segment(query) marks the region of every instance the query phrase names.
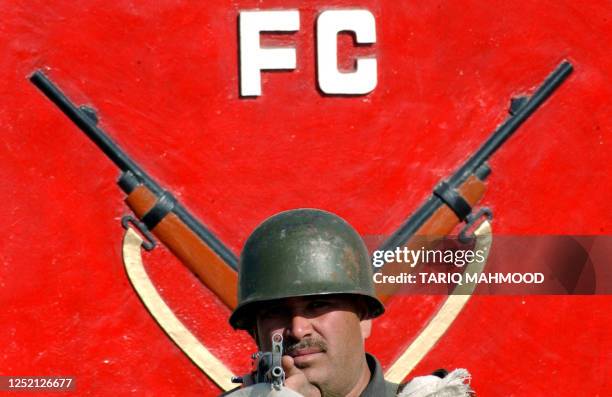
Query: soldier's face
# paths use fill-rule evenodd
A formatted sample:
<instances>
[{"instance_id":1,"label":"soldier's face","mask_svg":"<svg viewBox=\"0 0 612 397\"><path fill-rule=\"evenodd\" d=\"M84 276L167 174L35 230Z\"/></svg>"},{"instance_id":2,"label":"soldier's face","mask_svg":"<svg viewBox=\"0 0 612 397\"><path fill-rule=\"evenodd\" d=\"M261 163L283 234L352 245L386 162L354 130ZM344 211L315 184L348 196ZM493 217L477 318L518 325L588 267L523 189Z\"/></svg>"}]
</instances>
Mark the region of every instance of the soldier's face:
<instances>
[{"instance_id":1,"label":"soldier's face","mask_svg":"<svg viewBox=\"0 0 612 397\"><path fill-rule=\"evenodd\" d=\"M362 306L360 300L340 295L285 299L275 301L258 313L256 329L257 341L261 350L267 351L271 349L272 334L281 333L284 339L284 355L290 355L293 359L296 367L303 371L308 381L323 390L349 390L358 380L366 365L365 358L364 341L370 334L372 320L361 320Z\"/></svg>"}]
</instances>

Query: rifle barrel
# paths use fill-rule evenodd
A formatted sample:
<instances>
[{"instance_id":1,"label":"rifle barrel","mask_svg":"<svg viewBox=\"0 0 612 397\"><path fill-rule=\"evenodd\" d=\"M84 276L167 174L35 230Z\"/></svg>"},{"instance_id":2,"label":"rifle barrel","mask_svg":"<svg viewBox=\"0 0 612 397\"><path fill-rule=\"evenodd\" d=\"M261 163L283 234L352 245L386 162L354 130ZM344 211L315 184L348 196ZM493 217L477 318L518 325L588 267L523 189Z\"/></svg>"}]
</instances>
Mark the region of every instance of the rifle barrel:
<instances>
[{"instance_id":1,"label":"rifle barrel","mask_svg":"<svg viewBox=\"0 0 612 397\"><path fill-rule=\"evenodd\" d=\"M129 171L158 197L164 193L164 189L154 180L136 163L101 129L97 125L97 121L73 104L39 69L30 76L29 80L93 141L113 162L119 168L125 173ZM238 259L216 236L196 219L190 212L177 202L174 206L173 212L232 268L236 271Z\"/></svg>"},{"instance_id":2,"label":"rifle barrel","mask_svg":"<svg viewBox=\"0 0 612 397\"><path fill-rule=\"evenodd\" d=\"M163 190L156 182L146 175L146 173L103 131L97 127L96 122L82 110L76 106L39 70L30 76L30 81L42 92L106 154L122 171L130 171L141 180L156 194L160 194Z\"/></svg>"},{"instance_id":3,"label":"rifle barrel","mask_svg":"<svg viewBox=\"0 0 612 397\"><path fill-rule=\"evenodd\" d=\"M465 163L460 168L456 173L452 175L448 182L451 186L455 188L462 182L482 164L494 154L519 127L535 112L566 79L571 73L573 69L572 65L567 61L563 61L551 74L520 109L513 115L506 120Z\"/></svg>"},{"instance_id":4,"label":"rifle barrel","mask_svg":"<svg viewBox=\"0 0 612 397\"><path fill-rule=\"evenodd\" d=\"M451 188L455 189L489 159L491 155L501 147L506 141L550 96L565 80L573 70L572 64L564 60L551 74L530 98L527 102L520 107L516 113L505 121L485 142L447 181ZM378 249L383 250L391 250L406 243L433 214L439 208L445 203L433 193Z\"/></svg>"}]
</instances>

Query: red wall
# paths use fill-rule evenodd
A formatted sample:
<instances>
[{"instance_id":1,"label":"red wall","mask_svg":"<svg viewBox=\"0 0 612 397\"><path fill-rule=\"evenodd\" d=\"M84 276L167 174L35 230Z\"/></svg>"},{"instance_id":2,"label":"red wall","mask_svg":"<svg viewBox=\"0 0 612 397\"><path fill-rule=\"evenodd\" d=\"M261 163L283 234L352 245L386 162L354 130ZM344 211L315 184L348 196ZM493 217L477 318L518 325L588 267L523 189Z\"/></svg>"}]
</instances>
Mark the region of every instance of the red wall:
<instances>
[{"instance_id":1,"label":"red wall","mask_svg":"<svg viewBox=\"0 0 612 397\"><path fill-rule=\"evenodd\" d=\"M294 207L317 207L339 213L365 235L391 234L430 193L437 181L451 173L505 117L510 96L532 91L564 57L576 66L570 79L491 161L493 170L484 202L495 210L494 232L506 234L611 234L610 210L610 106L610 4L605 1L440 2L392 1L160 1L147 3L123 1L7 1L0 4L0 104L1 143L0 270L0 375L75 375L78 395L216 395L219 391L169 340L148 314L127 280L122 263L120 217L127 212L114 167L25 77L40 67L76 102L93 104L98 110L102 125L152 176L169 189L237 254L250 231L267 216ZM473 385L481 396L604 395L612 386L607 376L612 365L610 297L527 296L523 297L474 297L444 337L413 373L423 374L440 367L466 367L473 373ZM377 44L355 51L346 37L340 40L343 63L356 53L375 55L379 64L378 85L370 95L354 97L324 97L316 90L313 28L316 14L325 8L366 7L376 15ZM202 342L235 371L244 371L254 347L247 334L232 331L226 321L229 312L164 247L144 255L147 268L168 302ZM263 96L246 100L238 97L238 9L299 8L302 28L298 33L271 39L296 46L299 67L293 72L263 73ZM398 297L391 301L387 315L379 321L368 347L387 367L420 330L442 302L440 297Z\"/></svg>"}]
</instances>

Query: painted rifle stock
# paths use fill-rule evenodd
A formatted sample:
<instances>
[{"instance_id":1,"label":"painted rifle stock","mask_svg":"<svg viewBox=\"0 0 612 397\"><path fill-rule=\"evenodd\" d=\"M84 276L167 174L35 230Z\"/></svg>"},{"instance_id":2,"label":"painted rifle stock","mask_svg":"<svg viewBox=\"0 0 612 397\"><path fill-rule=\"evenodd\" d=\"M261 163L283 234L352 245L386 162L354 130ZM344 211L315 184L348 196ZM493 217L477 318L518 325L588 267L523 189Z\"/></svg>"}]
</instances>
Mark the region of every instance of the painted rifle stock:
<instances>
[{"instance_id":1,"label":"painted rifle stock","mask_svg":"<svg viewBox=\"0 0 612 397\"><path fill-rule=\"evenodd\" d=\"M472 207L482 199L486 188L485 181L491 170L486 162L507 140L550 96L567 78L574 69L568 61L563 61L545 80L531 97L512 98L509 111L510 116L498 127L478 150L449 178L440 182L434 189L432 195L409 217L405 223L377 249L382 250L393 250L397 247L406 247L410 249L418 249L429 240L433 246L442 237L452 232L459 223L467 222L461 232L458 239L466 243L469 239L468 232L482 216L492 218L492 212L486 207L473 214ZM377 284L377 292L384 300L395 291L395 284ZM384 273L397 274L402 270L399 264L391 263Z\"/></svg>"},{"instance_id":2,"label":"painted rifle stock","mask_svg":"<svg viewBox=\"0 0 612 397\"><path fill-rule=\"evenodd\" d=\"M122 218L122 223L126 228L131 221L148 239L143 246L149 250L153 248L155 244L149 232L151 231L193 272L232 310L237 304L237 258L218 238L192 215L155 181L118 146L111 139L104 131L97 126L97 117L93 109L84 106L76 107L41 71L37 71L30 76L30 81L42 92L102 150L117 166L122 172L118 184L127 195L126 202L140 221L127 217Z\"/></svg>"}]
</instances>

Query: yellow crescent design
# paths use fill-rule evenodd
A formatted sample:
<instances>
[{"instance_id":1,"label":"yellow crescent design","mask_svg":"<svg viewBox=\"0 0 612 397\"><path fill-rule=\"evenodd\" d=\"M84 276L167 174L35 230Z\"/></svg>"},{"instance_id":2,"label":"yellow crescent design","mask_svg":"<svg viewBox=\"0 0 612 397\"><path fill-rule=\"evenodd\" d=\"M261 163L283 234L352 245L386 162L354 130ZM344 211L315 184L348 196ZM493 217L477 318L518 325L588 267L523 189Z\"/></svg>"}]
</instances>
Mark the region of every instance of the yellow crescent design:
<instances>
[{"instance_id":1,"label":"yellow crescent design","mask_svg":"<svg viewBox=\"0 0 612 397\"><path fill-rule=\"evenodd\" d=\"M174 342L217 386L227 391L237 386L231 382L231 378L234 374L206 348L202 344L185 326L175 315L162 298L148 276L143 265L140 248L143 240L132 228L128 228L123 239L123 259L125 268L130 281L146 307L161 327Z\"/></svg>"},{"instance_id":2,"label":"yellow crescent design","mask_svg":"<svg viewBox=\"0 0 612 397\"><path fill-rule=\"evenodd\" d=\"M456 287L451 295L447 298L442 306L428 324L385 373L385 379L395 383L400 383L414 368L439 340L456 318L470 298L476 286L472 283L465 283ZM465 273L475 274L482 271L486 263L492 242L492 229L489 221L485 221L475 230L476 240L474 251L481 250L485 253L483 261L474 260L466 265Z\"/></svg>"},{"instance_id":3,"label":"yellow crescent design","mask_svg":"<svg viewBox=\"0 0 612 397\"><path fill-rule=\"evenodd\" d=\"M216 384L222 389L227 391L237 386L230 381L234 374L206 348L202 344L182 323L163 300L149 278L143 265L140 248L143 240L132 228L128 228L123 239L123 259L125 268L130 281L146 307L161 327L181 350ZM452 295L450 295L429 323L386 372L385 378L393 382L399 383L406 377L439 340L456 318L470 298L472 293L475 288L475 284L464 284L456 287ZM465 271L469 273L479 273L484 268L492 242L491 224L486 220L476 229L475 233L477 240L474 250L483 250L486 254L483 262L475 259L468 264Z\"/></svg>"}]
</instances>

